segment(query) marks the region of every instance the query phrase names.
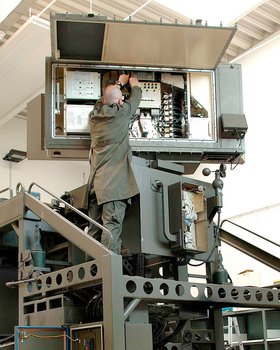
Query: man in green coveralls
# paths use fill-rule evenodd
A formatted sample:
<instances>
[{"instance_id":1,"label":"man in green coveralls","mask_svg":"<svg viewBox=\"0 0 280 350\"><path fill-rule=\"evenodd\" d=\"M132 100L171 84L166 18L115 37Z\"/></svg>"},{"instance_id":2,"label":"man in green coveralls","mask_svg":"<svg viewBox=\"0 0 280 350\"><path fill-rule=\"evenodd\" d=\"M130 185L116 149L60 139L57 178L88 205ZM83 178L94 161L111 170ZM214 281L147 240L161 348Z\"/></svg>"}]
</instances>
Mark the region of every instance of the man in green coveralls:
<instances>
[{"instance_id":1,"label":"man in green coveralls","mask_svg":"<svg viewBox=\"0 0 280 350\"><path fill-rule=\"evenodd\" d=\"M113 240L110 245L106 233L93 224L89 226L88 234L105 245L116 254L120 254L122 241L121 239L122 225L128 200L139 192L131 166L132 152L129 143L129 128L130 116L135 113L140 103L142 94L139 82L136 78L123 74L119 78L115 85L110 85L105 88L102 99L98 101L89 116L91 139L90 164L91 164L88 186L89 190L89 195L88 212L90 217L100 223L106 228L111 231ZM131 89L130 98L123 102L121 88L129 82Z\"/></svg>"}]
</instances>

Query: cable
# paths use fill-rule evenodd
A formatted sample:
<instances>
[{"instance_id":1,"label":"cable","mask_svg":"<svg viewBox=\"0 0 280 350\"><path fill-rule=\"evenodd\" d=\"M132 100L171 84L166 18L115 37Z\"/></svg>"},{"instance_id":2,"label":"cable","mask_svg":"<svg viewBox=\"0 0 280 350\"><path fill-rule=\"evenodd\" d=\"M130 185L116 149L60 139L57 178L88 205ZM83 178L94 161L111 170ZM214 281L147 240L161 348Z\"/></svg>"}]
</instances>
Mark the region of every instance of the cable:
<instances>
[{"instance_id":1,"label":"cable","mask_svg":"<svg viewBox=\"0 0 280 350\"><path fill-rule=\"evenodd\" d=\"M233 168L233 159L230 163L231 165L230 166L230 170L235 170L236 167L240 164L241 156L240 154L237 161L237 162ZM236 152L235 154L237 154Z\"/></svg>"},{"instance_id":2,"label":"cable","mask_svg":"<svg viewBox=\"0 0 280 350\"><path fill-rule=\"evenodd\" d=\"M240 163L241 157L243 155L239 155L236 165L233 168L233 162L235 158L236 154L237 156L237 150L232 157L231 157L232 159L230 161L230 170L234 170ZM238 144L237 149L241 146L242 139L240 137L239 142L239 146Z\"/></svg>"},{"instance_id":3,"label":"cable","mask_svg":"<svg viewBox=\"0 0 280 350\"><path fill-rule=\"evenodd\" d=\"M94 295L93 296L89 301L86 307L86 316L91 320L101 319L103 314L103 294L102 290L96 290Z\"/></svg>"},{"instance_id":4,"label":"cable","mask_svg":"<svg viewBox=\"0 0 280 350\"><path fill-rule=\"evenodd\" d=\"M13 338L15 335L16 334L13 334L5 338L1 339L0 340L0 344L3 343L4 343L8 340Z\"/></svg>"},{"instance_id":5,"label":"cable","mask_svg":"<svg viewBox=\"0 0 280 350\"><path fill-rule=\"evenodd\" d=\"M22 267L23 267L25 262L28 261L28 260L31 256L31 260L32 258L31 252L28 252L28 255L24 260L20 261L20 263L18 267L18 272L21 268Z\"/></svg>"},{"instance_id":6,"label":"cable","mask_svg":"<svg viewBox=\"0 0 280 350\"><path fill-rule=\"evenodd\" d=\"M168 323L167 320L157 319L156 320L152 322L153 330L153 343L157 343L162 336L164 331L166 328Z\"/></svg>"},{"instance_id":7,"label":"cable","mask_svg":"<svg viewBox=\"0 0 280 350\"><path fill-rule=\"evenodd\" d=\"M38 338L43 339L61 338L67 337L65 338L67 338L73 342L77 342L81 340L78 338L75 339L71 337L66 334L51 335L43 336L45 335L40 335L32 333L27 333L23 335L21 333L20 338L21 339L26 339L30 337Z\"/></svg>"},{"instance_id":8,"label":"cable","mask_svg":"<svg viewBox=\"0 0 280 350\"><path fill-rule=\"evenodd\" d=\"M166 337L162 339L153 345L153 349L155 350L159 349L163 346L169 342L180 332L181 332L186 324L187 321L185 320L180 320L177 326L173 332L173 333Z\"/></svg>"}]
</instances>

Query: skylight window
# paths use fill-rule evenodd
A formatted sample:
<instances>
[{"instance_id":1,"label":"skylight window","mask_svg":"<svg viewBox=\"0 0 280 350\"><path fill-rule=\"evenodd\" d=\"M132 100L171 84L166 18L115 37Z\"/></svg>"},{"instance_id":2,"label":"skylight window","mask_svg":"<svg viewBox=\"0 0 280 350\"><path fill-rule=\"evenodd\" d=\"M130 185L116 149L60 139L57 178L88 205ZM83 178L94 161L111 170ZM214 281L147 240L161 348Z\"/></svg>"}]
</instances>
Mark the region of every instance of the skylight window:
<instances>
[{"instance_id":1,"label":"skylight window","mask_svg":"<svg viewBox=\"0 0 280 350\"><path fill-rule=\"evenodd\" d=\"M203 24L207 21L208 25L219 26L221 22L225 26L229 25L233 25L240 17L253 9L265 1L257 0L214 0L208 1L210 0L154 0L157 2L193 20L201 19Z\"/></svg>"},{"instance_id":2,"label":"skylight window","mask_svg":"<svg viewBox=\"0 0 280 350\"><path fill-rule=\"evenodd\" d=\"M0 3L0 24L12 11L21 1L22 0L1 0Z\"/></svg>"}]
</instances>

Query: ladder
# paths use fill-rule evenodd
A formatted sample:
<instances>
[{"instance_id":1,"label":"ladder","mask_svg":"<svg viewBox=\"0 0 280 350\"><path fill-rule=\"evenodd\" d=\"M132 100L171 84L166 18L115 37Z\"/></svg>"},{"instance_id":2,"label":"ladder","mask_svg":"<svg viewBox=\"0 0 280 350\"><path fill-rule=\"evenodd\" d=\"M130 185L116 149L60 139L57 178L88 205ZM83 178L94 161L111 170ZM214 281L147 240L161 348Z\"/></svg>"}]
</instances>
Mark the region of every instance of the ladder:
<instances>
[{"instance_id":1,"label":"ladder","mask_svg":"<svg viewBox=\"0 0 280 350\"><path fill-rule=\"evenodd\" d=\"M240 331L237 319L237 317L231 316L229 316L228 319L228 327L227 325L228 333L228 340L229 348L227 349L231 349L234 348L238 346L239 348L239 350L244 350L244 346L243 345ZM233 341L233 328L234 328L237 339L237 341Z\"/></svg>"}]
</instances>

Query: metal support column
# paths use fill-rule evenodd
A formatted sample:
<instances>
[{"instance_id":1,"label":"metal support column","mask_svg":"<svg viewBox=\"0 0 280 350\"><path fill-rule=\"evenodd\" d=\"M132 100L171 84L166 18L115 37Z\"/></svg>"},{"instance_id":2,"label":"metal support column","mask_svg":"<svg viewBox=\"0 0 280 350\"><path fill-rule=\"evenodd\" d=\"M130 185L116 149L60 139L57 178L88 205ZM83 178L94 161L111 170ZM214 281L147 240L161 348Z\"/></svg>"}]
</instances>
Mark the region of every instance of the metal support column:
<instances>
[{"instance_id":1,"label":"metal support column","mask_svg":"<svg viewBox=\"0 0 280 350\"><path fill-rule=\"evenodd\" d=\"M113 254L115 255L105 255L103 258L103 269L102 273L103 277L103 308L104 330L104 341L105 349L116 350L120 350L125 349L124 315L123 289L122 260L122 256Z\"/></svg>"},{"instance_id":2,"label":"metal support column","mask_svg":"<svg viewBox=\"0 0 280 350\"><path fill-rule=\"evenodd\" d=\"M224 336L223 323L222 310L219 308L213 308L211 311L211 317L213 321L213 326L215 334L215 344L213 348L213 350L219 349L223 349L224 347Z\"/></svg>"},{"instance_id":3,"label":"metal support column","mask_svg":"<svg viewBox=\"0 0 280 350\"><path fill-rule=\"evenodd\" d=\"M268 340L267 331L267 327L266 314L264 310L261 311L262 317L263 334L264 346L264 350L269 350L269 346L267 340Z\"/></svg>"},{"instance_id":4,"label":"metal support column","mask_svg":"<svg viewBox=\"0 0 280 350\"><path fill-rule=\"evenodd\" d=\"M19 325L28 325L28 320L25 319L24 314L23 306L24 300L24 294L25 294L23 289L27 287L27 283L22 283L24 284L18 286L18 298L19 308L18 312L20 313L18 314L19 320ZM24 250L24 220L23 218L18 221L18 226L16 230L16 232L18 235L18 260L19 264L21 264L22 258L22 253ZM18 276L18 280L21 280L21 273L20 266L18 266L18 271L19 269Z\"/></svg>"}]
</instances>

